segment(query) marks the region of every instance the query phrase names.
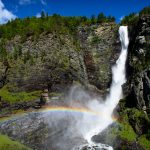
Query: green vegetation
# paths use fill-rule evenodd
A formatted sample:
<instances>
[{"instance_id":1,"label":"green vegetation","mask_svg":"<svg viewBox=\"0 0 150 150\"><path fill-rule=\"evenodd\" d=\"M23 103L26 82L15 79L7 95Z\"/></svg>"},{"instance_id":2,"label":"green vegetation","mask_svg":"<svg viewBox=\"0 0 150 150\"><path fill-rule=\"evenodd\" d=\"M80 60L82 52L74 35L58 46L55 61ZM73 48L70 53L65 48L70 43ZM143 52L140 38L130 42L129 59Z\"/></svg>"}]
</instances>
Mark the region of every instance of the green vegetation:
<instances>
[{"instance_id":1,"label":"green vegetation","mask_svg":"<svg viewBox=\"0 0 150 150\"><path fill-rule=\"evenodd\" d=\"M91 40L91 44L95 44L101 41L103 39L98 38L100 37L96 35L94 36L93 36Z\"/></svg>"},{"instance_id":2,"label":"green vegetation","mask_svg":"<svg viewBox=\"0 0 150 150\"><path fill-rule=\"evenodd\" d=\"M148 123L150 121L148 117L143 111L139 111L138 109L134 108L130 109L128 109L127 108L128 116L133 118L138 120L136 121L137 123L141 120L139 119L143 119L147 121Z\"/></svg>"},{"instance_id":3,"label":"green vegetation","mask_svg":"<svg viewBox=\"0 0 150 150\"><path fill-rule=\"evenodd\" d=\"M6 101L10 102L11 103L19 102L19 101L23 102L24 101L28 101L33 100L39 97L41 93L41 91L36 91L28 93L26 92L10 92L6 86L1 89L0 90L0 97Z\"/></svg>"},{"instance_id":4,"label":"green vegetation","mask_svg":"<svg viewBox=\"0 0 150 150\"><path fill-rule=\"evenodd\" d=\"M140 11L140 15L150 15L150 6L144 8Z\"/></svg>"},{"instance_id":5,"label":"green vegetation","mask_svg":"<svg viewBox=\"0 0 150 150\"><path fill-rule=\"evenodd\" d=\"M138 143L146 150L150 150L150 132L149 128L150 124L150 121L148 117L144 112L139 110L135 108L129 108L125 106L127 101L127 99L126 98L121 100L119 105L121 110L119 113L120 117L120 120L119 120L121 128L120 126L119 131L117 129L117 135L118 135L122 138L128 141L134 141L138 140Z\"/></svg>"},{"instance_id":6,"label":"green vegetation","mask_svg":"<svg viewBox=\"0 0 150 150\"><path fill-rule=\"evenodd\" d=\"M60 93L53 92L49 93L49 96L52 97L62 97L63 95L63 93Z\"/></svg>"},{"instance_id":7,"label":"green vegetation","mask_svg":"<svg viewBox=\"0 0 150 150\"><path fill-rule=\"evenodd\" d=\"M149 141L146 137L146 135L142 135L139 139L139 142L142 147L146 150L150 150L150 139Z\"/></svg>"},{"instance_id":8,"label":"green vegetation","mask_svg":"<svg viewBox=\"0 0 150 150\"><path fill-rule=\"evenodd\" d=\"M75 30L77 26L82 26L91 24L96 23L110 22L114 22L115 20L115 18L111 16L106 17L103 13L100 13L97 17L95 16L90 17L92 18L88 18L84 16L74 17L67 17L61 16L57 14L53 14L52 16L49 16L43 12L41 14L41 18L31 17L32 18L18 19L18 18L13 21L6 23L8 24L0 25L0 38L10 39L14 37L15 35L19 35L21 36L23 41L27 38L26 37L32 36L36 37L32 39L36 39L42 32L46 32L46 33L50 32L61 33L61 34L66 33L74 34L76 30Z\"/></svg>"},{"instance_id":9,"label":"green vegetation","mask_svg":"<svg viewBox=\"0 0 150 150\"><path fill-rule=\"evenodd\" d=\"M137 135L134 131L130 124L127 122L123 122L119 123L119 128L112 128L111 135L112 133L112 139L114 135L115 136L118 136L119 138L124 140L128 142L132 142L136 141L138 136ZM147 135L143 135L138 138L138 143L146 150L150 150L150 141L147 137Z\"/></svg>"},{"instance_id":10,"label":"green vegetation","mask_svg":"<svg viewBox=\"0 0 150 150\"><path fill-rule=\"evenodd\" d=\"M150 15L150 6L148 7L146 7L139 12L141 13L132 13L126 16L121 20L121 24L130 25L132 25L136 24L139 20L140 16L145 15Z\"/></svg>"},{"instance_id":11,"label":"green vegetation","mask_svg":"<svg viewBox=\"0 0 150 150\"><path fill-rule=\"evenodd\" d=\"M119 138L127 141L130 142L136 141L136 138L137 136L132 127L127 120L126 122L124 121L119 121L118 126L120 127L116 128L117 127L113 128L112 129L112 134L119 137Z\"/></svg>"},{"instance_id":12,"label":"green vegetation","mask_svg":"<svg viewBox=\"0 0 150 150\"><path fill-rule=\"evenodd\" d=\"M118 133L119 137L128 141L131 142L136 140L136 134L133 129L129 123L124 123L126 122L120 124L120 129Z\"/></svg>"},{"instance_id":13,"label":"green vegetation","mask_svg":"<svg viewBox=\"0 0 150 150\"><path fill-rule=\"evenodd\" d=\"M5 40L3 38L0 42L0 60L4 62L6 59L8 54L7 53L5 46Z\"/></svg>"},{"instance_id":14,"label":"green vegetation","mask_svg":"<svg viewBox=\"0 0 150 150\"><path fill-rule=\"evenodd\" d=\"M110 16L106 17L103 13L99 13L101 14L98 14L97 21L99 23L108 22L112 21L113 23L115 20L116 19L112 16Z\"/></svg>"},{"instance_id":15,"label":"green vegetation","mask_svg":"<svg viewBox=\"0 0 150 150\"><path fill-rule=\"evenodd\" d=\"M12 140L6 136L0 134L0 150L31 150L31 149L18 142Z\"/></svg>"},{"instance_id":16,"label":"green vegetation","mask_svg":"<svg viewBox=\"0 0 150 150\"><path fill-rule=\"evenodd\" d=\"M119 117L119 121L118 125L119 123L119 128L113 128L113 133L118 136L120 136L118 137L129 142L137 141L136 140L137 134L135 132L133 128L129 122L129 118L128 113L129 110L126 108L124 108L124 104L122 103L124 103L124 99L122 99L120 103L122 104L119 104L121 109L122 109L119 113L120 119Z\"/></svg>"},{"instance_id":17,"label":"green vegetation","mask_svg":"<svg viewBox=\"0 0 150 150\"><path fill-rule=\"evenodd\" d=\"M139 19L139 15L135 13L133 13L129 14L129 15L124 17L121 21L121 24L130 25L136 24L137 23Z\"/></svg>"}]
</instances>

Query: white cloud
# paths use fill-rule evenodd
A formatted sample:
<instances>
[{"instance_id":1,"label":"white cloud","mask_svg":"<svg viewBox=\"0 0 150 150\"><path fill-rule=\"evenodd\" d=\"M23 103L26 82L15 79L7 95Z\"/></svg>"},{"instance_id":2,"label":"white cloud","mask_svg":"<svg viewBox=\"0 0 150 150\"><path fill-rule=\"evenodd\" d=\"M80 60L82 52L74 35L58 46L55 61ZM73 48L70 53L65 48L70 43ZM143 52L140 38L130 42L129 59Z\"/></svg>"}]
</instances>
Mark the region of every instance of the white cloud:
<instances>
[{"instance_id":1,"label":"white cloud","mask_svg":"<svg viewBox=\"0 0 150 150\"><path fill-rule=\"evenodd\" d=\"M28 5L32 3L36 3L38 1L32 0L19 0L19 4L22 5ZM40 1L42 5L47 5L46 0L38 0Z\"/></svg>"},{"instance_id":2,"label":"white cloud","mask_svg":"<svg viewBox=\"0 0 150 150\"><path fill-rule=\"evenodd\" d=\"M31 4L31 0L19 0L19 4L22 5L24 5Z\"/></svg>"},{"instance_id":3,"label":"white cloud","mask_svg":"<svg viewBox=\"0 0 150 150\"><path fill-rule=\"evenodd\" d=\"M41 16L41 13L37 13L36 16L38 18L42 17Z\"/></svg>"},{"instance_id":4,"label":"white cloud","mask_svg":"<svg viewBox=\"0 0 150 150\"><path fill-rule=\"evenodd\" d=\"M6 23L10 20L12 20L16 18L18 16L15 15L10 11L6 9L2 1L0 0L0 24L2 24Z\"/></svg>"},{"instance_id":5,"label":"white cloud","mask_svg":"<svg viewBox=\"0 0 150 150\"><path fill-rule=\"evenodd\" d=\"M47 5L46 1L45 0L41 0L41 2L43 5Z\"/></svg>"}]
</instances>

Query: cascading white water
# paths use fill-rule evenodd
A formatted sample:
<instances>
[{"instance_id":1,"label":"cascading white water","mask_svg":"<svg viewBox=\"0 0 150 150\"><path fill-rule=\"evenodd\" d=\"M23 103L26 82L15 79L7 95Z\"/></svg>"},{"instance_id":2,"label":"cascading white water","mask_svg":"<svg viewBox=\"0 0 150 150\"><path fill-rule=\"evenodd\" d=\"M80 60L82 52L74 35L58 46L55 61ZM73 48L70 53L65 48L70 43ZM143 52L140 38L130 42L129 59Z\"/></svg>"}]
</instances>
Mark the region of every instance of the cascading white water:
<instances>
[{"instance_id":1,"label":"cascading white water","mask_svg":"<svg viewBox=\"0 0 150 150\"><path fill-rule=\"evenodd\" d=\"M93 144L93 142L91 140L92 136L96 135L106 128L106 127L112 123L113 123L112 115L113 111L117 105L119 101L123 96L122 86L126 81L125 65L127 56L127 52L129 41L128 34L128 30L127 26L121 26L119 29L120 38L122 49L121 48L121 53L116 63L112 68L112 83L110 88L110 92L105 101L105 103L101 104L94 104L94 106L97 106L93 108L97 110L95 111L100 111L100 112L102 116L100 119L100 120L93 121L93 129L86 133L85 138L89 143L89 144ZM91 106L90 104L89 106Z\"/></svg>"},{"instance_id":2,"label":"cascading white water","mask_svg":"<svg viewBox=\"0 0 150 150\"><path fill-rule=\"evenodd\" d=\"M108 108L108 110L109 112L111 116L112 112L118 103L120 99L121 99L123 95L121 94L123 94L122 90L122 86L126 81L125 65L127 56L127 51L129 42L128 35L128 30L126 26L121 26L119 29L120 39L122 47L121 53L117 61L116 60L116 65L112 67L112 76L113 74L112 80L112 84L110 90L110 92L107 98L106 99L106 105Z\"/></svg>"}]
</instances>

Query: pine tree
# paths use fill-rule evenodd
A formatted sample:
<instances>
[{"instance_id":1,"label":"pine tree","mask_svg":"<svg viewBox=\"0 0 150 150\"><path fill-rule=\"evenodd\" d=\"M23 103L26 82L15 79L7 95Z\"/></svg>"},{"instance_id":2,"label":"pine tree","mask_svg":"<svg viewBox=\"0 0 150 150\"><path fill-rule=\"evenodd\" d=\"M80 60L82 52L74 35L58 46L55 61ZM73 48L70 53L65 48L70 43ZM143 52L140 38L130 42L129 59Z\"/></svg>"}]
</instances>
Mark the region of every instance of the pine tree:
<instances>
[{"instance_id":1,"label":"pine tree","mask_svg":"<svg viewBox=\"0 0 150 150\"><path fill-rule=\"evenodd\" d=\"M93 25L96 21L96 17L97 16L93 15L91 17L91 22Z\"/></svg>"},{"instance_id":2,"label":"pine tree","mask_svg":"<svg viewBox=\"0 0 150 150\"><path fill-rule=\"evenodd\" d=\"M101 23L105 21L106 19L105 15L103 13L99 13L101 14L98 14L97 21L99 23Z\"/></svg>"},{"instance_id":3,"label":"pine tree","mask_svg":"<svg viewBox=\"0 0 150 150\"><path fill-rule=\"evenodd\" d=\"M42 19L45 18L45 14L43 10L41 13L41 17Z\"/></svg>"}]
</instances>

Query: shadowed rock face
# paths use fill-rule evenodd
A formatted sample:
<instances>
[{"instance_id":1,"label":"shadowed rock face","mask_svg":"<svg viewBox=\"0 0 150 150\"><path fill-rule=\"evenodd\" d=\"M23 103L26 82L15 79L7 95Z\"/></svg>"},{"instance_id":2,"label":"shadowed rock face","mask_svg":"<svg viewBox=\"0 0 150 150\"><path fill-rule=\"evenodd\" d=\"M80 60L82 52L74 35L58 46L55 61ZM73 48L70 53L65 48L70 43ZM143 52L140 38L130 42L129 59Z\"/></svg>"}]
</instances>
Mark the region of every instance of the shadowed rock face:
<instances>
[{"instance_id":1,"label":"shadowed rock face","mask_svg":"<svg viewBox=\"0 0 150 150\"><path fill-rule=\"evenodd\" d=\"M62 91L66 86L66 89L71 85L73 81L77 81L81 83L88 86L90 84L95 86L100 90L104 91L108 88L111 81L111 66L115 61L118 57L118 54L120 50L120 45L118 37L118 26L114 24L108 23L109 24L96 25L78 28L76 38L78 40L76 43L73 36L68 34L59 34L53 33L45 34L41 34L38 39L34 40L30 37L26 38L28 39L22 43L21 38L17 36L11 40L6 42L6 49L9 53L13 53L15 49L17 49L22 52L18 59L13 59L10 61L8 60L10 66L6 73L7 64L3 65L4 67L0 69L0 73L2 71L3 77L0 76L1 87L6 84L14 87L9 89L15 92L16 91L30 91L42 89L48 87L49 91Z\"/></svg>"},{"instance_id":2,"label":"shadowed rock face","mask_svg":"<svg viewBox=\"0 0 150 150\"><path fill-rule=\"evenodd\" d=\"M129 52L128 65L130 69L128 69L129 71L129 76L128 80L129 86L129 92L130 92L134 102L133 106L139 108L137 109L143 110L149 114L150 114L150 58L149 60L150 53L149 49L150 45L150 15L146 15L148 16L142 16L139 21L137 25L134 27L134 31L133 29L131 29L130 34L130 39L131 39L129 47Z\"/></svg>"}]
</instances>

